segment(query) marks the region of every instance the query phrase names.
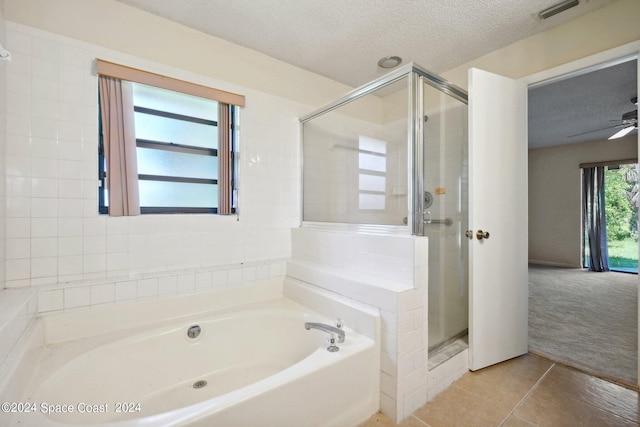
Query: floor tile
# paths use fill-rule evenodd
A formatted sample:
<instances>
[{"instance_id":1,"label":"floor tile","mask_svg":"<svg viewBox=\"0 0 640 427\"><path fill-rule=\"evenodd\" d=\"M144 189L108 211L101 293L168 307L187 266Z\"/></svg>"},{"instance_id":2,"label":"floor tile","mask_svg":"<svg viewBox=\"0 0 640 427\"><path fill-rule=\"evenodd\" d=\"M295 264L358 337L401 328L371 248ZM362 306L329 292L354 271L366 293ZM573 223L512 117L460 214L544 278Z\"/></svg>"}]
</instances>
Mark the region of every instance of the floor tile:
<instances>
[{"instance_id":1,"label":"floor tile","mask_svg":"<svg viewBox=\"0 0 640 427\"><path fill-rule=\"evenodd\" d=\"M485 376L491 379L498 382L505 378L516 376L532 381L532 385L545 374L544 373L554 364L551 361L531 354L526 354L489 367L471 373L473 374Z\"/></svg>"},{"instance_id":2,"label":"floor tile","mask_svg":"<svg viewBox=\"0 0 640 427\"><path fill-rule=\"evenodd\" d=\"M541 383L540 387L549 387L568 394L572 397L633 421L640 422L638 391L631 390L616 384L586 374L562 365L555 365Z\"/></svg>"},{"instance_id":3,"label":"floor tile","mask_svg":"<svg viewBox=\"0 0 640 427\"><path fill-rule=\"evenodd\" d=\"M432 427L467 426L471 427L498 426L509 414L512 407L492 401L491 396L479 395L459 387L454 384L427 404L417 410L414 415Z\"/></svg>"},{"instance_id":4,"label":"floor tile","mask_svg":"<svg viewBox=\"0 0 640 427\"><path fill-rule=\"evenodd\" d=\"M358 427L542 427L587 427L592 426L639 427L640 412L637 392L533 355L525 355L478 371L467 373L450 387L398 425L383 414L376 414Z\"/></svg>"},{"instance_id":5,"label":"floor tile","mask_svg":"<svg viewBox=\"0 0 640 427\"><path fill-rule=\"evenodd\" d=\"M553 364L549 361L532 355L526 355L474 372L467 373L454 384L483 400L495 406L508 408L507 414L520 402L536 383Z\"/></svg>"},{"instance_id":6,"label":"floor tile","mask_svg":"<svg viewBox=\"0 0 640 427\"><path fill-rule=\"evenodd\" d=\"M511 415L506 419L504 423L499 426L502 427L535 427L535 424L533 424L521 419L514 415Z\"/></svg>"},{"instance_id":7,"label":"floor tile","mask_svg":"<svg viewBox=\"0 0 640 427\"><path fill-rule=\"evenodd\" d=\"M390 419L385 415L381 413L376 413L363 423L359 424L358 427L395 427L398 425Z\"/></svg>"},{"instance_id":8,"label":"floor tile","mask_svg":"<svg viewBox=\"0 0 640 427\"><path fill-rule=\"evenodd\" d=\"M430 427L423 422L413 416L411 416L404 420L402 423L398 424L393 421L385 415L381 413L375 414L365 422L359 425L358 427Z\"/></svg>"},{"instance_id":9,"label":"floor tile","mask_svg":"<svg viewBox=\"0 0 640 427\"><path fill-rule=\"evenodd\" d=\"M546 426L553 427L559 426L568 427L613 426L617 427L638 426L638 424L629 420L575 398L559 389L540 385L534 389L521 406L517 408L513 415L523 420L542 427Z\"/></svg>"}]
</instances>

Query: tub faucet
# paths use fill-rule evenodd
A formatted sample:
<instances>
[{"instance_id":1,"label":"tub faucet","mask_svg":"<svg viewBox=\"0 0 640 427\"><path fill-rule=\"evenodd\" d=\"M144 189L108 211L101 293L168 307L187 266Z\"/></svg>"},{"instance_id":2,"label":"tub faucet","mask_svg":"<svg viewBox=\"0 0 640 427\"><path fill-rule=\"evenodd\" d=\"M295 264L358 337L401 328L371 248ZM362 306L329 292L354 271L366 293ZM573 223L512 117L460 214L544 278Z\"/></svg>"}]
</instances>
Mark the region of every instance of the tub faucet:
<instances>
[{"instance_id":1,"label":"tub faucet","mask_svg":"<svg viewBox=\"0 0 640 427\"><path fill-rule=\"evenodd\" d=\"M342 344L345 340L345 332L342 328L343 325L341 319L338 319L337 326L314 322L305 322L305 330L316 329L321 330L331 335L329 340L330 344L327 350L331 352L335 352L340 349L335 345L336 341L336 334L338 338L337 342Z\"/></svg>"}]
</instances>

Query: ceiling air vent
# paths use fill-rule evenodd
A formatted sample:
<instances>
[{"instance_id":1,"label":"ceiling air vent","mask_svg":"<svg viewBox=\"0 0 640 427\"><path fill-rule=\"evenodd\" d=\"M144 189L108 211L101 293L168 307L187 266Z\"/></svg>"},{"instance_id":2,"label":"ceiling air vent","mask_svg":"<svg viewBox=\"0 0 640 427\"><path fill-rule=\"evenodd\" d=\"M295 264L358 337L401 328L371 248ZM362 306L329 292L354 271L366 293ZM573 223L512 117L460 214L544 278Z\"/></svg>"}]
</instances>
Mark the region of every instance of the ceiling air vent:
<instances>
[{"instance_id":1,"label":"ceiling air vent","mask_svg":"<svg viewBox=\"0 0 640 427\"><path fill-rule=\"evenodd\" d=\"M538 15L541 19L546 19L573 7L579 5L579 0L566 0L555 5L551 7L539 12Z\"/></svg>"}]
</instances>

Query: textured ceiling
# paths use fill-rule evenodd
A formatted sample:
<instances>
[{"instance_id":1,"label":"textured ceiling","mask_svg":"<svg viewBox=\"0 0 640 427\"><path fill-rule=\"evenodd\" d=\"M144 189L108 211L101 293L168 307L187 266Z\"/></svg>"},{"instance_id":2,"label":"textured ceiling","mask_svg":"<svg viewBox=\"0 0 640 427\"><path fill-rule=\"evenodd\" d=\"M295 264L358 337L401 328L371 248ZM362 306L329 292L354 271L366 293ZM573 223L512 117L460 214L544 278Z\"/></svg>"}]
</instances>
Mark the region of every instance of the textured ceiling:
<instances>
[{"instance_id":1,"label":"textured ceiling","mask_svg":"<svg viewBox=\"0 0 640 427\"><path fill-rule=\"evenodd\" d=\"M365 84L386 72L376 65L380 58L393 55L401 56L405 63L414 62L436 73L441 73L494 50L542 31L605 5L614 0L581 0L579 5L546 20L540 20L537 15L539 11L556 4L559 0L182 0L118 0L123 3L148 11L184 25L249 48L354 87Z\"/></svg>"},{"instance_id":2,"label":"textured ceiling","mask_svg":"<svg viewBox=\"0 0 640 427\"><path fill-rule=\"evenodd\" d=\"M539 20L537 12L560 2L558 0L244 0L117 0L123 3L141 9L203 32L227 40L354 87L362 85L386 73L376 65L380 58L393 55L402 57L404 63L413 62L439 74L489 52L548 29L608 4L616 0L581 0L579 5L546 20ZM571 138L567 136L608 126L623 113L636 108L628 101L635 93L635 79L628 68L622 67L572 79L532 90L530 94L530 148L605 138L611 135L608 131Z\"/></svg>"},{"instance_id":3,"label":"textured ceiling","mask_svg":"<svg viewBox=\"0 0 640 427\"><path fill-rule=\"evenodd\" d=\"M535 148L594 140L606 139L622 128L618 126L623 113L638 109L629 100L637 95L637 59L606 68L534 88L529 90L529 148ZM638 134L636 130L630 135ZM574 136L582 133L586 134Z\"/></svg>"}]
</instances>

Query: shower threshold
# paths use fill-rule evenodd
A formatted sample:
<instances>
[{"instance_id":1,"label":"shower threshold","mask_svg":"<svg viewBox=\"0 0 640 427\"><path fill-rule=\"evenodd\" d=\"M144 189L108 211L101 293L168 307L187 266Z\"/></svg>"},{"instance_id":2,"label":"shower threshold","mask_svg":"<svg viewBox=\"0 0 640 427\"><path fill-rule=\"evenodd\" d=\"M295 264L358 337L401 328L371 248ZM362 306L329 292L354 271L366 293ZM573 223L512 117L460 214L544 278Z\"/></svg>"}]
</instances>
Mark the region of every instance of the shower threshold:
<instances>
[{"instance_id":1,"label":"shower threshold","mask_svg":"<svg viewBox=\"0 0 640 427\"><path fill-rule=\"evenodd\" d=\"M461 352L468 348L468 330L466 329L448 340L433 347L428 349L428 370L431 370L435 368Z\"/></svg>"}]
</instances>

